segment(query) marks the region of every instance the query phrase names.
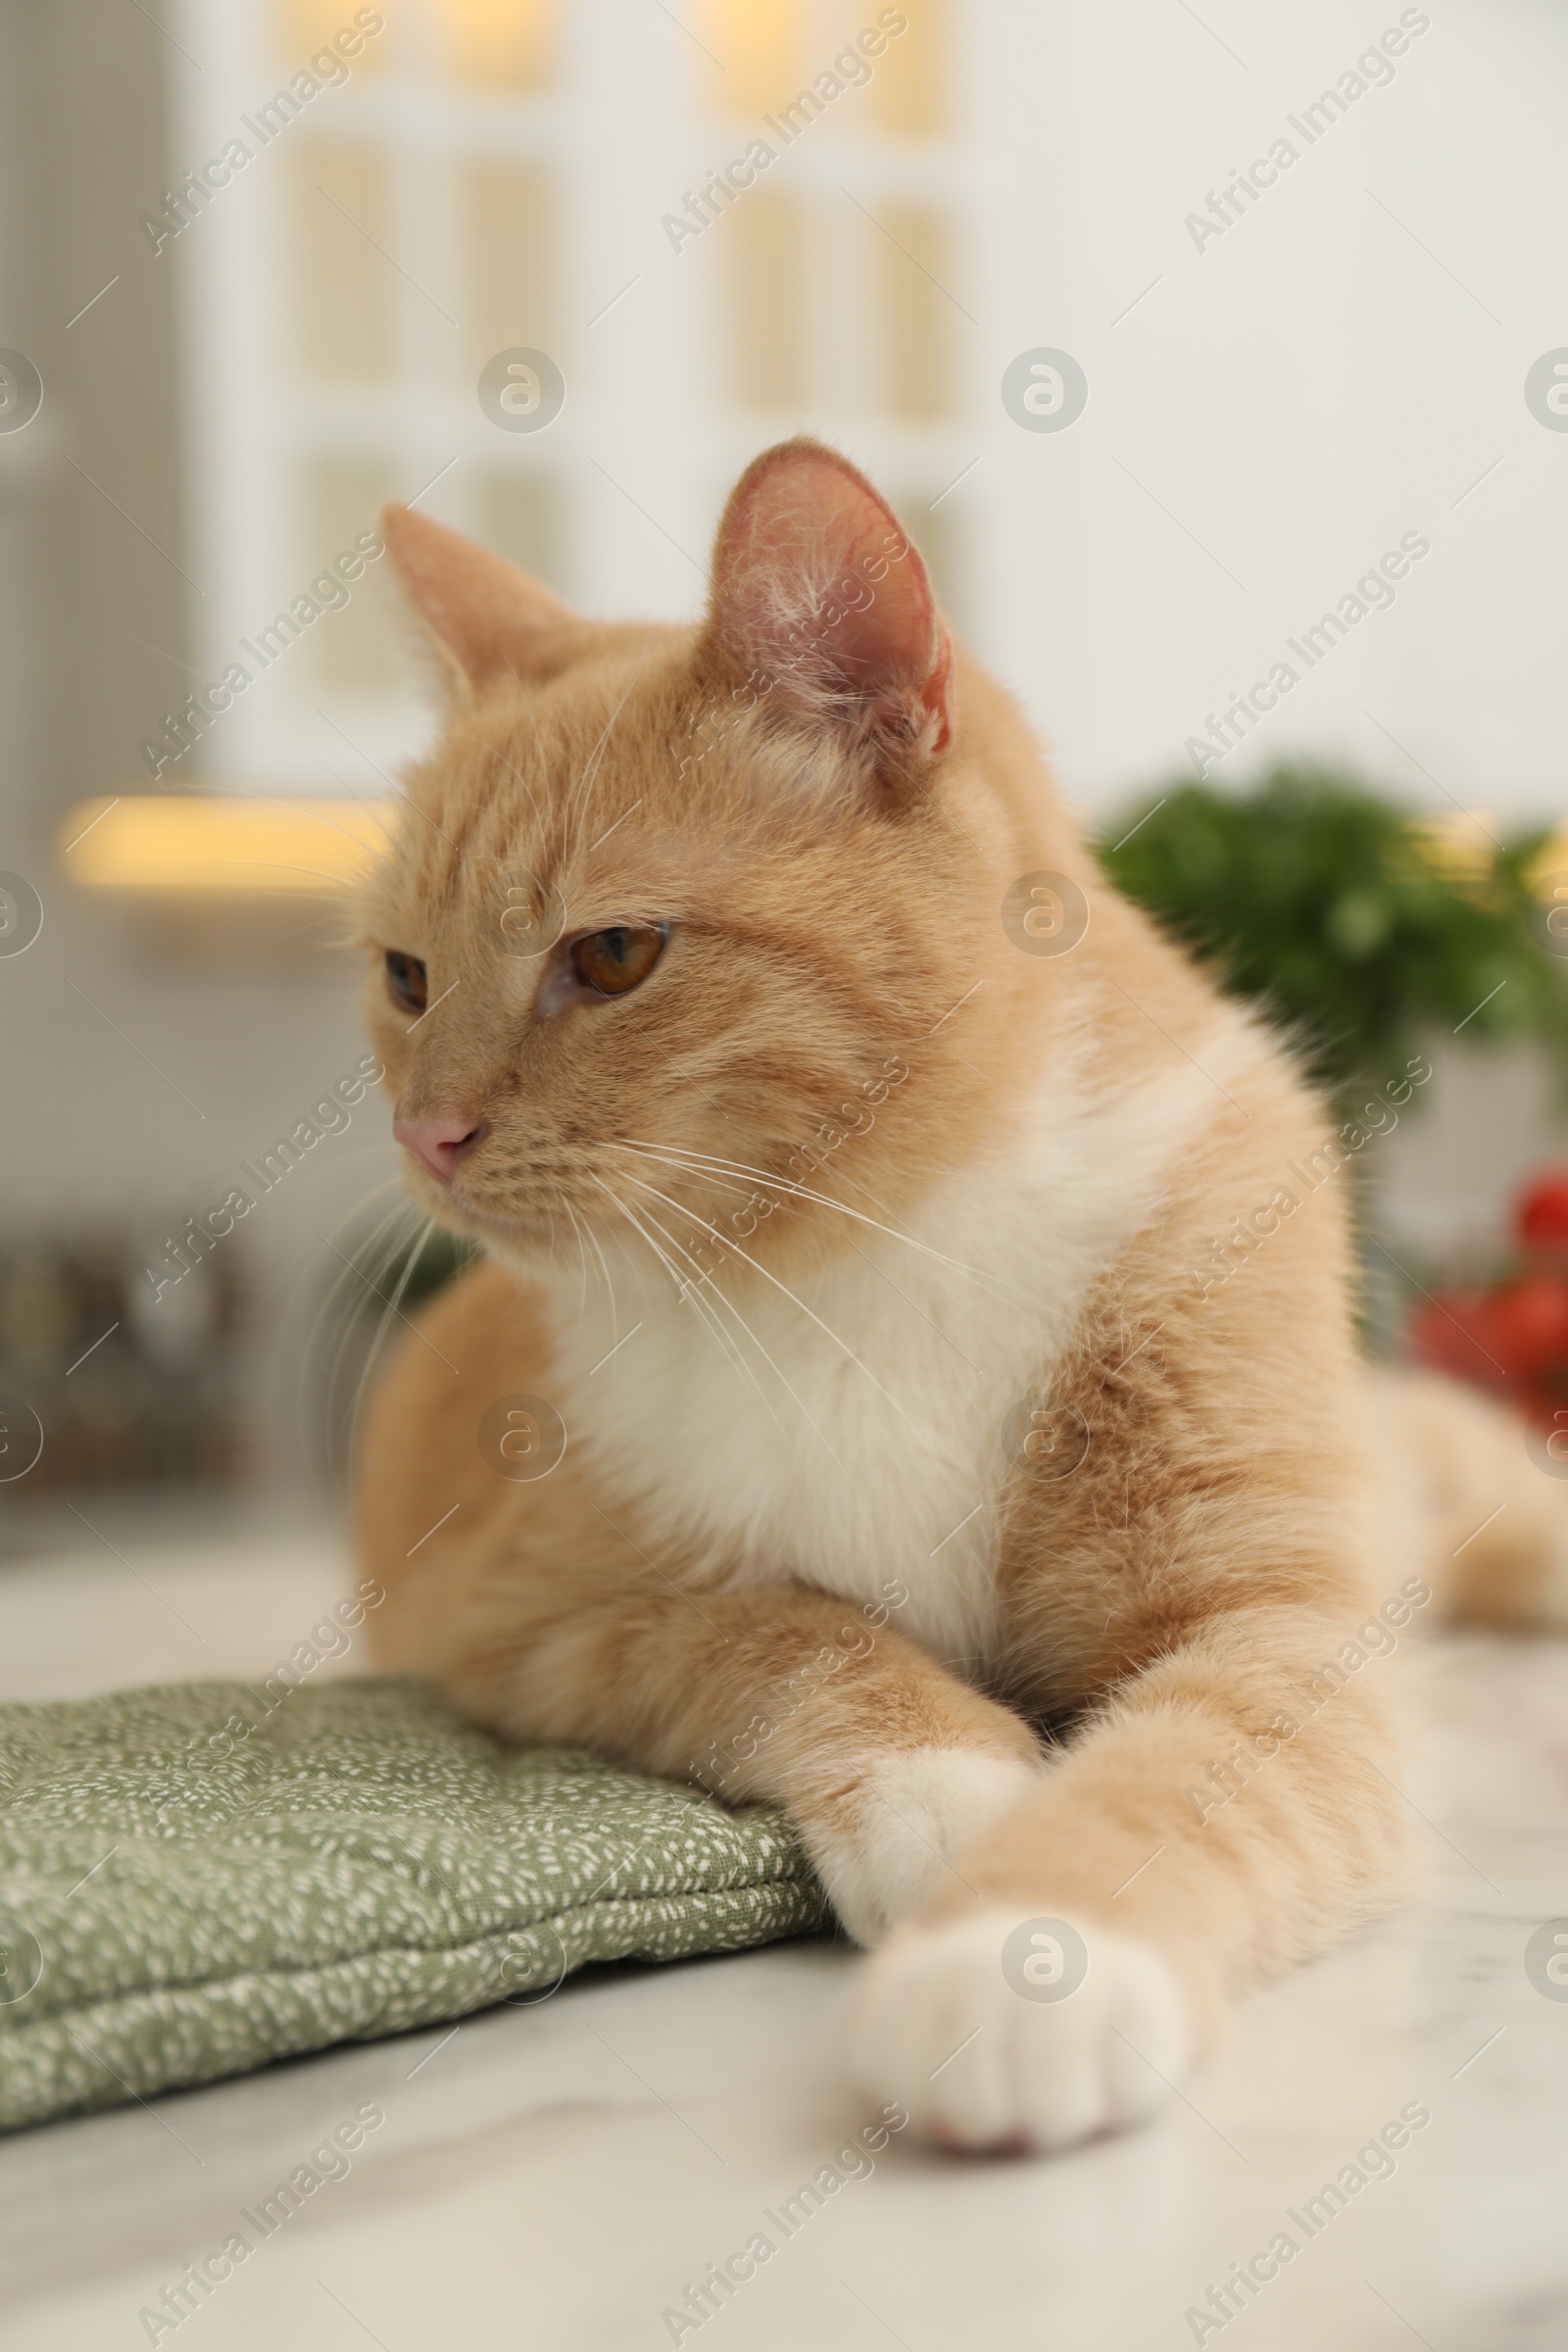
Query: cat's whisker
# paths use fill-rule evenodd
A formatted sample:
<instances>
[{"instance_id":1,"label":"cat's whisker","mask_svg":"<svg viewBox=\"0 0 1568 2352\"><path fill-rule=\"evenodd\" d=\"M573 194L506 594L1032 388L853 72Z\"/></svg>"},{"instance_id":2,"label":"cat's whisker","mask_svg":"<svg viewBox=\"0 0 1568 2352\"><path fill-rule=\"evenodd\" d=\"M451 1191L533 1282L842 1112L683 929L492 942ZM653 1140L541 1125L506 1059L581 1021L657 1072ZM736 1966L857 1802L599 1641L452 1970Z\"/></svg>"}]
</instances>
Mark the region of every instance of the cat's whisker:
<instances>
[{"instance_id":1,"label":"cat's whisker","mask_svg":"<svg viewBox=\"0 0 1568 2352\"><path fill-rule=\"evenodd\" d=\"M383 1288L387 1272L417 1240L420 1213L412 1201L403 1204L416 1222L410 1226L399 1211L399 1220L372 1265L362 1263L363 1252L344 1268L344 1284L351 1275L356 1278L343 1318L327 1385L327 1408L332 1431L345 1433L351 1449L368 1376L376 1363L390 1314ZM346 1361L363 1338L365 1314L380 1309L346 1408L341 1399Z\"/></svg>"},{"instance_id":2,"label":"cat's whisker","mask_svg":"<svg viewBox=\"0 0 1568 2352\"><path fill-rule=\"evenodd\" d=\"M1029 1294L1015 1285L953 1258L899 1227L869 1217L846 1203L790 1179L743 1163L694 1152L678 1145L655 1146L624 1138L620 1144L607 1147L639 1152L697 1174L710 1174L716 1183L718 1169L755 1179L759 1185L829 1208L928 1255L993 1293L1008 1292L1028 1301Z\"/></svg>"},{"instance_id":3,"label":"cat's whisker","mask_svg":"<svg viewBox=\"0 0 1568 2352\"><path fill-rule=\"evenodd\" d=\"M352 1270L373 1294L380 1294L417 1236L424 1213L411 1200L389 1212L382 1225L352 1260Z\"/></svg>"},{"instance_id":4,"label":"cat's whisker","mask_svg":"<svg viewBox=\"0 0 1568 2352\"><path fill-rule=\"evenodd\" d=\"M588 1241L598 1259L604 1278L611 1317L612 1344L619 1345L617 1308L612 1275L602 1248L592 1226L585 1218L584 1222Z\"/></svg>"},{"instance_id":5,"label":"cat's whisker","mask_svg":"<svg viewBox=\"0 0 1568 2352\"><path fill-rule=\"evenodd\" d=\"M934 1254L939 1261L964 1276L1001 1306L1015 1301L1038 1311L1043 1303L1039 1293L1026 1288L998 1273L975 1267L936 1250L896 1223L888 1203L841 1164L834 1171L838 1181L880 1213L880 1229L912 1249ZM836 1207L852 1217L865 1214L826 1195L821 1196L821 1205ZM866 1220L875 1226L879 1220L873 1218Z\"/></svg>"},{"instance_id":6,"label":"cat's whisker","mask_svg":"<svg viewBox=\"0 0 1568 2352\"><path fill-rule=\"evenodd\" d=\"M422 1231L410 1249L396 1287L386 1302L357 1386L348 1432L348 1447L352 1459L367 1390L380 1353L385 1334L393 1316L400 1313L401 1303L431 1237L438 1229L434 1217L425 1214Z\"/></svg>"},{"instance_id":7,"label":"cat's whisker","mask_svg":"<svg viewBox=\"0 0 1568 2352\"><path fill-rule=\"evenodd\" d=\"M693 1165L657 1148L631 1144L613 1144L603 1140L596 1148L612 1152L624 1150L638 1152L644 1157L671 1165L679 1173L697 1176L722 1190L739 1194L747 1198L754 1197L757 1185L748 1185L737 1178L718 1173L716 1167Z\"/></svg>"},{"instance_id":8,"label":"cat's whisker","mask_svg":"<svg viewBox=\"0 0 1568 2352\"><path fill-rule=\"evenodd\" d=\"M302 1358L308 1362L315 1347L318 1328L347 1273L346 1267L334 1277L323 1296L318 1298L302 1342ZM392 1177L375 1186L340 1218L332 1230L336 1233L345 1233L398 1178ZM285 1309L285 1316L292 1315L295 1303L306 1277L302 1274L290 1294ZM388 1219L383 1218L374 1230L378 1233L383 1230Z\"/></svg>"},{"instance_id":9,"label":"cat's whisker","mask_svg":"<svg viewBox=\"0 0 1568 2352\"><path fill-rule=\"evenodd\" d=\"M344 1297L361 1276L356 1260L336 1249L336 1235L350 1242L354 1225L388 1189L400 1185L395 1175L374 1188L354 1204L322 1238L336 1263L336 1269L318 1298L303 1338L299 1360L308 1369L313 1363L323 1325L334 1313L342 1316L338 1338L324 1381L324 1406L329 1425L335 1420L337 1396L344 1356L354 1337L356 1318L352 1312L342 1313ZM404 1196L378 1220L361 1245L359 1255L374 1250L401 1219L418 1215L414 1203ZM307 1382L301 1382L296 1396L295 1434L308 1456L316 1434L306 1425L312 1411L312 1393Z\"/></svg>"},{"instance_id":10,"label":"cat's whisker","mask_svg":"<svg viewBox=\"0 0 1568 2352\"><path fill-rule=\"evenodd\" d=\"M1032 1306L1040 1304L1036 1295L1005 1277L962 1261L925 1242L894 1221L887 1203L842 1166L833 1170L838 1181L883 1213L876 1217L813 1187L786 1178L772 1181L785 1195L836 1212L909 1249L959 1275L1002 1306L1014 1299ZM747 1170L764 1182L763 1170Z\"/></svg>"},{"instance_id":11,"label":"cat's whisker","mask_svg":"<svg viewBox=\"0 0 1568 2352\"><path fill-rule=\"evenodd\" d=\"M651 1237L629 1206L597 1173L590 1172L591 1180L606 1194L620 1216L629 1224L668 1277L677 1298L685 1296L685 1287L677 1269L667 1255Z\"/></svg>"},{"instance_id":12,"label":"cat's whisker","mask_svg":"<svg viewBox=\"0 0 1568 2352\"><path fill-rule=\"evenodd\" d=\"M704 1182L751 1200L757 1198L757 1186L719 1175L710 1166L692 1167L682 1159L663 1153L652 1147L630 1145L623 1148L639 1152L646 1157L675 1168L678 1173L699 1175ZM924 1248L912 1238L889 1226L877 1226L876 1221L861 1216L842 1203L811 1195L797 1187L779 1185L776 1189L785 1193L793 1192L801 1199L818 1198L823 1205L838 1207L857 1221L889 1234L891 1238L906 1242L912 1248ZM984 1288L991 1288L989 1278L953 1260L944 1260ZM853 1249L857 1248L852 1239L849 1246ZM864 1251L856 1251L864 1258Z\"/></svg>"},{"instance_id":13,"label":"cat's whisker","mask_svg":"<svg viewBox=\"0 0 1568 2352\"><path fill-rule=\"evenodd\" d=\"M319 1327L328 1314L339 1311L344 1294L366 1277L361 1261L384 1247L395 1250L397 1230L402 1222L418 1214L412 1200L401 1197L365 1237L352 1255L339 1251L333 1234L341 1234L351 1245L352 1223L376 1197L373 1192L322 1238L338 1266L321 1298L306 1337L307 1357L314 1348ZM333 1406L345 1352L352 1340L355 1320L352 1312L344 1316L327 1377L326 1392L329 1413Z\"/></svg>"},{"instance_id":14,"label":"cat's whisker","mask_svg":"<svg viewBox=\"0 0 1568 2352\"><path fill-rule=\"evenodd\" d=\"M783 1435L784 1426L737 1340L728 1332L720 1319L718 1309L720 1305L730 1306L715 1291L706 1300L701 1295L702 1271L686 1251L649 1212L644 1211L647 1222L685 1258L699 1279L695 1283L688 1279L682 1287L682 1297L711 1332L727 1358L752 1386L763 1407ZM735 1319L760 1348L744 1319L736 1314Z\"/></svg>"},{"instance_id":15,"label":"cat's whisker","mask_svg":"<svg viewBox=\"0 0 1568 2352\"><path fill-rule=\"evenodd\" d=\"M721 1306L732 1316L781 1382L784 1375L746 1319L680 1242L663 1227L652 1211L644 1210L646 1221L693 1269L697 1283L686 1282L681 1293L700 1313L707 1304L716 1323L718 1310ZM760 1398L783 1434L784 1426L736 1343L734 1359L755 1388ZM709 1287L710 1303L698 1296L705 1285Z\"/></svg>"},{"instance_id":16,"label":"cat's whisker","mask_svg":"<svg viewBox=\"0 0 1568 2352\"><path fill-rule=\"evenodd\" d=\"M683 1282L672 1260L626 1203L596 1176L594 1178L666 1273L680 1298L688 1301L727 1361L752 1377L733 1343L709 1309L693 1296L691 1286Z\"/></svg>"},{"instance_id":17,"label":"cat's whisker","mask_svg":"<svg viewBox=\"0 0 1568 2352\"><path fill-rule=\"evenodd\" d=\"M712 1305L698 1297L698 1285L676 1283L682 1297L688 1300L717 1341L728 1361L734 1361L751 1381L781 1431L783 1427L735 1343L717 1322L717 1304L722 1303L734 1317L823 1445L830 1456L841 1469L845 1466L823 1431L759 1337L731 1301L723 1298L716 1285L712 1286ZM606 1186L601 1186L667 1267L669 1262L657 1244L645 1232L630 1208Z\"/></svg>"},{"instance_id":18,"label":"cat's whisker","mask_svg":"<svg viewBox=\"0 0 1568 2352\"><path fill-rule=\"evenodd\" d=\"M399 1240L396 1230L399 1221L416 1220L422 1213L413 1200L405 1196L395 1201L361 1247L353 1261L357 1268L362 1259L379 1250L375 1271L378 1278L387 1271L394 1259L399 1246Z\"/></svg>"},{"instance_id":19,"label":"cat's whisker","mask_svg":"<svg viewBox=\"0 0 1568 2352\"><path fill-rule=\"evenodd\" d=\"M581 1282L577 1325L579 1331L586 1314L588 1283L588 1263L579 1222L570 1204L563 1199L563 1205L571 1225L577 1243L581 1273Z\"/></svg>"},{"instance_id":20,"label":"cat's whisker","mask_svg":"<svg viewBox=\"0 0 1568 2352\"><path fill-rule=\"evenodd\" d=\"M871 1383L912 1431L917 1426L900 1401L889 1392L853 1348L789 1287L735 1243L668 1195L633 1177L629 1180L689 1219L760 1274L805 1314Z\"/></svg>"}]
</instances>

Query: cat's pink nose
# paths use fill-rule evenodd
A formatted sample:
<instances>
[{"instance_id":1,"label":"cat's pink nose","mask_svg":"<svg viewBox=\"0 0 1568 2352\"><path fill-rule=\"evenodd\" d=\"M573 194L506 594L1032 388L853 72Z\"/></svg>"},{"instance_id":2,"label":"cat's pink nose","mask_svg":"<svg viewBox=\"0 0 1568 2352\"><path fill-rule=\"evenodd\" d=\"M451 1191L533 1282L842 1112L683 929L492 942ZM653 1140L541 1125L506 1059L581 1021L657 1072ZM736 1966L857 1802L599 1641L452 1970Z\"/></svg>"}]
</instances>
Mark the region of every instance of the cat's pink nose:
<instances>
[{"instance_id":1,"label":"cat's pink nose","mask_svg":"<svg viewBox=\"0 0 1568 2352\"><path fill-rule=\"evenodd\" d=\"M459 1159L482 1140L488 1130L487 1122L460 1116L417 1120L394 1119L393 1132L395 1140L412 1152L438 1181L450 1185Z\"/></svg>"}]
</instances>

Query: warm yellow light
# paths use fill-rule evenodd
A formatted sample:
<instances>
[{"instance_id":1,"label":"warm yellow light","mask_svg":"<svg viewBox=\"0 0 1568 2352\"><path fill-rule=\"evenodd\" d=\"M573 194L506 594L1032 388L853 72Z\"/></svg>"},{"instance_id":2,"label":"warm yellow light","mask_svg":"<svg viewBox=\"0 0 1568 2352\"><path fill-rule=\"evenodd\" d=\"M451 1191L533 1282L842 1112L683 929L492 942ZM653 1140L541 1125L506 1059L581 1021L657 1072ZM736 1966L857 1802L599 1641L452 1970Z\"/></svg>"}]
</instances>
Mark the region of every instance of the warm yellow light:
<instances>
[{"instance_id":1,"label":"warm yellow light","mask_svg":"<svg viewBox=\"0 0 1568 2352\"><path fill-rule=\"evenodd\" d=\"M333 45L337 36L346 31L354 37L354 11L346 8L343 0L277 0L273 13L273 30L279 59L297 68L310 56ZM360 26L361 46L347 61L355 74L377 69L389 44Z\"/></svg>"},{"instance_id":2,"label":"warm yellow light","mask_svg":"<svg viewBox=\"0 0 1568 2352\"><path fill-rule=\"evenodd\" d=\"M1449 880L1461 885L1485 883L1494 865L1502 825L1478 814L1457 811L1413 819L1409 829L1424 857ZM1568 873L1568 828L1566 824L1547 837L1524 870L1524 878L1534 897L1550 903L1555 893L1547 884Z\"/></svg>"},{"instance_id":3,"label":"warm yellow light","mask_svg":"<svg viewBox=\"0 0 1568 2352\"><path fill-rule=\"evenodd\" d=\"M1525 872L1528 884L1534 896L1545 904L1561 904L1563 878L1568 875L1568 825L1564 825L1545 840Z\"/></svg>"},{"instance_id":4,"label":"warm yellow light","mask_svg":"<svg viewBox=\"0 0 1568 2352\"><path fill-rule=\"evenodd\" d=\"M335 800L294 802L259 797L162 797L140 795L88 801L71 812L59 836L63 867L71 878L87 887L130 892L261 894L268 893L340 894L359 883L385 850L393 823L392 804Z\"/></svg>"},{"instance_id":5,"label":"warm yellow light","mask_svg":"<svg viewBox=\"0 0 1568 2352\"><path fill-rule=\"evenodd\" d=\"M800 0L708 0L709 52L714 63L714 102L726 113L753 117L774 109L794 98L801 79L802 27Z\"/></svg>"},{"instance_id":6,"label":"warm yellow light","mask_svg":"<svg viewBox=\"0 0 1568 2352\"><path fill-rule=\"evenodd\" d=\"M387 848L395 825L395 803L340 800L293 801L258 796L156 796L138 794L90 800L72 810L58 834L63 867L70 878L86 887L128 892L251 895L277 893L341 894L358 886ZM1491 839L1480 818L1457 814L1415 819L1409 829L1427 857L1454 880L1480 880L1492 868ZM1545 841L1527 872L1530 887L1544 900L1548 877L1568 874L1567 825Z\"/></svg>"},{"instance_id":7,"label":"warm yellow light","mask_svg":"<svg viewBox=\"0 0 1568 2352\"><path fill-rule=\"evenodd\" d=\"M924 136L945 127L954 78L952 59L954 33L947 0L921 0L912 8L877 11L842 0L808 8L803 0L707 0L703 43L713 62L709 77L712 104L721 112L746 118L774 113L834 70L835 58L856 47L862 32L875 30L883 46L873 54L859 48L860 65L851 60L839 84L856 92L833 117L844 127ZM691 9L674 12L689 26Z\"/></svg>"},{"instance_id":8,"label":"warm yellow light","mask_svg":"<svg viewBox=\"0 0 1568 2352\"><path fill-rule=\"evenodd\" d=\"M557 27L555 0L441 0L453 68L461 77L472 81L525 87L539 84L548 77Z\"/></svg>"},{"instance_id":9,"label":"warm yellow light","mask_svg":"<svg viewBox=\"0 0 1568 2352\"><path fill-rule=\"evenodd\" d=\"M1496 857L1494 837L1482 816L1455 810L1413 819L1408 829L1424 858L1449 881L1462 884L1483 882L1491 873Z\"/></svg>"}]
</instances>

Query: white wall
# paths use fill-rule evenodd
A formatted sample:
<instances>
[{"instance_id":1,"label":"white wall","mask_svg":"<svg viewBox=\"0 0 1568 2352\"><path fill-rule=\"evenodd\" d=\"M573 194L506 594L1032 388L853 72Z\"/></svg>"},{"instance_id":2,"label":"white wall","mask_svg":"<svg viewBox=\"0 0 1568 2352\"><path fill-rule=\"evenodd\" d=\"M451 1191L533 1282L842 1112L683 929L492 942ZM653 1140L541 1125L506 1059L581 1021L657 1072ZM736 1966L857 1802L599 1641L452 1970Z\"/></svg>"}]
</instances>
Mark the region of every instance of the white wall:
<instances>
[{"instance_id":1,"label":"white wall","mask_svg":"<svg viewBox=\"0 0 1568 2352\"><path fill-rule=\"evenodd\" d=\"M1559 653L1568 571L1568 434L1545 431L1525 410L1523 376L1541 352L1568 342L1563 255L1568 207L1561 144L1568 88L1568 12L1546 0L1435 0L1391 83L1361 98L1297 162L1244 219L1199 252L1183 221L1401 15L1394 0L1318 0L1310 10L1208 0L1195 13L1159 0L1115 6L991 7L972 12L996 117L987 146L993 248L983 256L985 341L993 369L1025 344L1060 344L1080 358L1092 381L1088 413L1065 434L1029 436L988 416L985 464L959 497L986 498L1002 555L984 631L988 653L1026 692L1072 792L1098 808L1180 766L1182 742L1410 528L1433 543L1392 611L1374 613L1284 704L1257 738L1256 754L1339 753L1421 805L1556 816L1566 804ZM1230 778L1250 762L1241 749L1214 773Z\"/></svg>"}]
</instances>

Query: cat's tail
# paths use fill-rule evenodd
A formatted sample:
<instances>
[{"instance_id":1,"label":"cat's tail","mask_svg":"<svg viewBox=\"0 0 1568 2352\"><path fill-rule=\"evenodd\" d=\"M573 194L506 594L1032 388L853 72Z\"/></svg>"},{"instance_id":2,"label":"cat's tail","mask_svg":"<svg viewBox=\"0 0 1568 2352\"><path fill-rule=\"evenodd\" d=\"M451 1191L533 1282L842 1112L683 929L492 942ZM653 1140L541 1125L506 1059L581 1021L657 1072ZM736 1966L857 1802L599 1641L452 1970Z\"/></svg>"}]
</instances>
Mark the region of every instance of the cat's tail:
<instances>
[{"instance_id":1,"label":"cat's tail","mask_svg":"<svg viewBox=\"0 0 1568 2352\"><path fill-rule=\"evenodd\" d=\"M1401 1567L1426 1579L1450 1621L1518 1629L1568 1630L1568 1437L1558 1437L1559 1461L1546 1436L1471 1389L1428 1371L1369 1369L1368 1394L1375 1452L1385 1495L1387 1543Z\"/></svg>"}]
</instances>

